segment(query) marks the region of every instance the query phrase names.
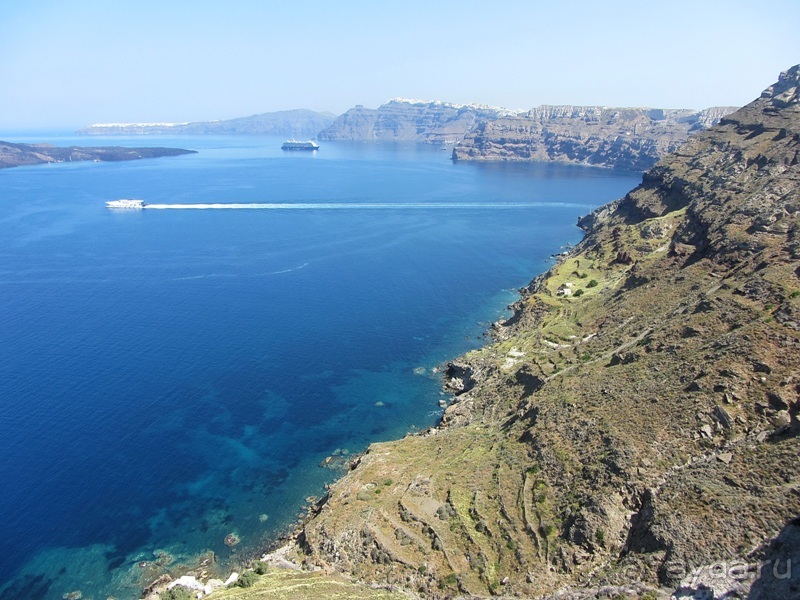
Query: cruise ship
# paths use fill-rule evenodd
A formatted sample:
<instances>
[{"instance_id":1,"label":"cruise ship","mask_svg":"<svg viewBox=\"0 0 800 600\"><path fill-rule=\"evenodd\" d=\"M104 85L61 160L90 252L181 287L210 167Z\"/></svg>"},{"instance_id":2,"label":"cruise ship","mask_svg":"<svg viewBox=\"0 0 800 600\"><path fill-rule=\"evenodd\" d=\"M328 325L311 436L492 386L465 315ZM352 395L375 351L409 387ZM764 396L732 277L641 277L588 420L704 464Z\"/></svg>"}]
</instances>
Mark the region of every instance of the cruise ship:
<instances>
[{"instance_id":1,"label":"cruise ship","mask_svg":"<svg viewBox=\"0 0 800 600\"><path fill-rule=\"evenodd\" d=\"M110 208L141 209L145 207L145 203L141 200L135 199L119 199L121 200L106 201L106 207Z\"/></svg>"},{"instance_id":2,"label":"cruise ship","mask_svg":"<svg viewBox=\"0 0 800 600\"><path fill-rule=\"evenodd\" d=\"M297 141L293 139L289 139L280 147L284 150L319 150L319 145L312 141Z\"/></svg>"}]
</instances>

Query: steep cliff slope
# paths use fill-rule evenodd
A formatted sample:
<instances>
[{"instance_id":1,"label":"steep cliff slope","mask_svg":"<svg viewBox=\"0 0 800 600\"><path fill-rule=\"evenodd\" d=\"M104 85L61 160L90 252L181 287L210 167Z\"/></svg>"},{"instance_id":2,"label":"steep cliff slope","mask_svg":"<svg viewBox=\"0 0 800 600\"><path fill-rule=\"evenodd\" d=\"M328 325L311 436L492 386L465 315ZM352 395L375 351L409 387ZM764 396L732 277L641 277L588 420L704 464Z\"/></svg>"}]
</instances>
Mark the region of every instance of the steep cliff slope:
<instances>
[{"instance_id":1,"label":"steep cliff slope","mask_svg":"<svg viewBox=\"0 0 800 600\"><path fill-rule=\"evenodd\" d=\"M486 160L564 162L644 171L685 142L689 134L713 126L723 116L734 111L735 107L716 107L701 111L580 106L541 106L526 113L479 123L453 150L453 160Z\"/></svg>"},{"instance_id":2,"label":"steep cliff slope","mask_svg":"<svg viewBox=\"0 0 800 600\"><path fill-rule=\"evenodd\" d=\"M343 114L329 127L318 134L320 140L390 141L411 141L438 144L452 144L459 140L479 122L496 119L514 113L503 109L474 105L468 105L401 99L394 99L376 109L368 109L359 105Z\"/></svg>"},{"instance_id":3,"label":"steep cliff slope","mask_svg":"<svg viewBox=\"0 0 800 600\"><path fill-rule=\"evenodd\" d=\"M578 597L592 596L592 586L629 584L624 593L635 596L651 588L696 585L689 574L717 561L740 568L724 585L769 590L771 585L797 586L797 579L770 579L751 565L766 557L797 556L798 548L770 540L786 526L785 539L798 539L789 523L800 514L800 402L800 67L794 67L756 101L695 136L646 174L641 185L622 199L584 218L585 240L525 290L512 318L494 326L495 342L448 366L447 382L455 397L439 428L395 442L373 445L355 468L336 484L297 538L297 558L368 581L387 582L433 598L464 594L530 597L574 586Z\"/></svg>"}]
</instances>

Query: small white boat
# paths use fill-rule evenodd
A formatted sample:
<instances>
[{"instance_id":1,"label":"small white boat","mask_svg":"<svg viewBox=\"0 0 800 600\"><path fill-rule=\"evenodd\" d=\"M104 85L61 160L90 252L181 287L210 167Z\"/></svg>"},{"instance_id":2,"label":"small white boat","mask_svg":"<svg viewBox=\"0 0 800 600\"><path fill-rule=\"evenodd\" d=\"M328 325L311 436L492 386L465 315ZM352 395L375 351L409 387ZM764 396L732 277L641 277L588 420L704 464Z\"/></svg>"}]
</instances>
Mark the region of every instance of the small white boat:
<instances>
[{"instance_id":1,"label":"small white boat","mask_svg":"<svg viewBox=\"0 0 800 600\"><path fill-rule=\"evenodd\" d=\"M121 200L106 201L106 207L110 208L141 209L145 207L145 203L141 200L135 199L119 199Z\"/></svg>"}]
</instances>

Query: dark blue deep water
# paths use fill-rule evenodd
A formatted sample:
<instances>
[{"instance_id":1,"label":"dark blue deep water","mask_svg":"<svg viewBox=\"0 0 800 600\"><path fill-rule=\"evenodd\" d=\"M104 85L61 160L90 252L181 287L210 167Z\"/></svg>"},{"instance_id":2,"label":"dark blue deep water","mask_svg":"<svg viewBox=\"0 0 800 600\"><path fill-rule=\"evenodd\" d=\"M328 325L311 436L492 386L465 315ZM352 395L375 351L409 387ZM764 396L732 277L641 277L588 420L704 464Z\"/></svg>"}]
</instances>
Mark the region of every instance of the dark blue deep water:
<instances>
[{"instance_id":1,"label":"dark blue deep water","mask_svg":"<svg viewBox=\"0 0 800 600\"><path fill-rule=\"evenodd\" d=\"M170 145L200 150L195 155L122 163L70 163L0 170L0 598L61 598L64 593L81 589L84 598L135 598L162 550L181 563L212 549L222 571L268 544L292 523L307 496L320 494L337 473L317 466L329 454L362 451L370 442L395 438L438 421L440 388L435 366L482 343L481 334L515 297L515 290L547 267L548 256L581 237L574 223L580 215L625 193L638 182L638 175L556 165L452 164L447 153L426 147L326 143L318 153L283 153L278 140L266 138L166 138L46 139L56 144ZM103 202L130 196L154 203L321 203L322 209L158 210L108 211ZM330 209L334 203L369 203L373 207ZM232 550L223 541L233 531L242 541Z\"/></svg>"}]
</instances>

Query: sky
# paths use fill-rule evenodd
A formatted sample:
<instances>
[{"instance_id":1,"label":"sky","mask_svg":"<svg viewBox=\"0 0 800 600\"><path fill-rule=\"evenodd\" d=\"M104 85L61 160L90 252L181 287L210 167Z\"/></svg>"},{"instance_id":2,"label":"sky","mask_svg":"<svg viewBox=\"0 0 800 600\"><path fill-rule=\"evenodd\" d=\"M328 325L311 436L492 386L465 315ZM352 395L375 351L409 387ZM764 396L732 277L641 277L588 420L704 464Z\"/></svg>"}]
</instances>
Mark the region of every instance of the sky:
<instances>
[{"instance_id":1,"label":"sky","mask_svg":"<svg viewBox=\"0 0 800 600\"><path fill-rule=\"evenodd\" d=\"M547 104L702 108L721 105L741 106L755 98L786 69L800 61L800 0L673 0L669 1L627 0L403 0L135 0L0 0L0 132L52 128L77 128L97 122L177 122L225 119L299 107L339 114L358 104L374 108L394 97L484 104L522 110Z\"/></svg>"}]
</instances>

